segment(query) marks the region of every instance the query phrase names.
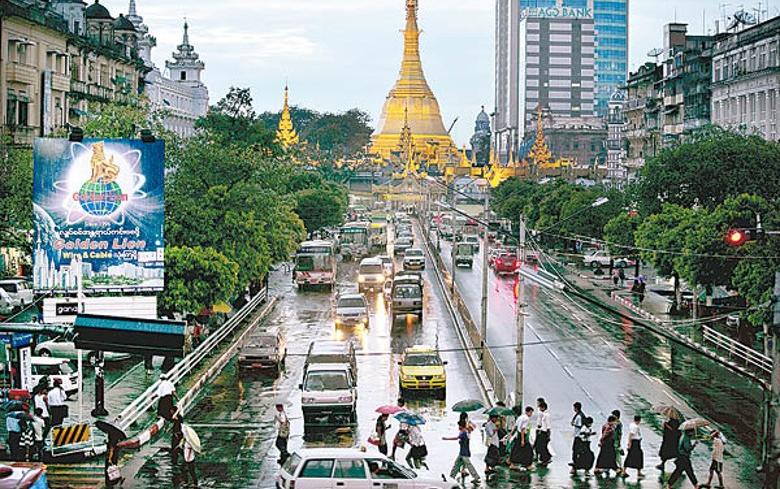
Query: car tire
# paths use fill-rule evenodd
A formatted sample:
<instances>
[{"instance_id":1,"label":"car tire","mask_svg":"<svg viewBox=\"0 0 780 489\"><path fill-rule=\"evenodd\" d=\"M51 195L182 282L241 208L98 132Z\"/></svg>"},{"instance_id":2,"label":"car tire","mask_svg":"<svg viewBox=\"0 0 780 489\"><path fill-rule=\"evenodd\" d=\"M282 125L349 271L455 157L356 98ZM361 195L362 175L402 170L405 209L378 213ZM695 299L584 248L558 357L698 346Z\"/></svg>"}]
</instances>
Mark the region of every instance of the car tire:
<instances>
[{"instance_id":1,"label":"car tire","mask_svg":"<svg viewBox=\"0 0 780 489\"><path fill-rule=\"evenodd\" d=\"M37 353L38 356L45 357L50 357L52 356L50 350L49 350L45 348L40 350Z\"/></svg>"},{"instance_id":2,"label":"car tire","mask_svg":"<svg viewBox=\"0 0 780 489\"><path fill-rule=\"evenodd\" d=\"M591 261L590 267L592 270L596 270L601 268L601 264L599 262L595 261L593 261L592 263Z\"/></svg>"},{"instance_id":3,"label":"car tire","mask_svg":"<svg viewBox=\"0 0 780 489\"><path fill-rule=\"evenodd\" d=\"M436 393L436 398L440 400L446 400L446 386L445 388L439 389Z\"/></svg>"}]
</instances>

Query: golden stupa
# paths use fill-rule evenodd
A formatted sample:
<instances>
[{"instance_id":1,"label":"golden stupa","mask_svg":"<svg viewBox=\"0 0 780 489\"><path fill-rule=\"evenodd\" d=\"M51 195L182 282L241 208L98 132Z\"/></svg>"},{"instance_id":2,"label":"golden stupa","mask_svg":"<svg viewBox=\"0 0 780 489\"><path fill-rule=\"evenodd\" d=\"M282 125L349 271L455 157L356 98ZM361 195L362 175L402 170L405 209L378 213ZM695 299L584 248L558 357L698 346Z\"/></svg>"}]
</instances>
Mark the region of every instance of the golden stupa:
<instances>
[{"instance_id":1,"label":"golden stupa","mask_svg":"<svg viewBox=\"0 0 780 489\"><path fill-rule=\"evenodd\" d=\"M289 108L288 99L288 88L285 84L284 95L284 103L283 108L276 133L276 139L285 149L298 144L299 142L299 137L294 128Z\"/></svg>"},{"instance_id":2,"label":"golden stupa","mask_svg":"<svg viewBox=\"0 0 780 489\"><path fill-rule=\"evenodd\" d=\"M404 31L404 52L399 77L386 99L375 131L372 136L370 152L378 155L385 160L391 160L391 153L402 151L402 137L404 126L408 124L416 150L427 164L446 164L453 160L458 161L458 150L444 126L438 103L425 78L420 58L419 41L420 32L417 23L418 0L406 0L406 27Z\"/></svg>"}]
</instances>

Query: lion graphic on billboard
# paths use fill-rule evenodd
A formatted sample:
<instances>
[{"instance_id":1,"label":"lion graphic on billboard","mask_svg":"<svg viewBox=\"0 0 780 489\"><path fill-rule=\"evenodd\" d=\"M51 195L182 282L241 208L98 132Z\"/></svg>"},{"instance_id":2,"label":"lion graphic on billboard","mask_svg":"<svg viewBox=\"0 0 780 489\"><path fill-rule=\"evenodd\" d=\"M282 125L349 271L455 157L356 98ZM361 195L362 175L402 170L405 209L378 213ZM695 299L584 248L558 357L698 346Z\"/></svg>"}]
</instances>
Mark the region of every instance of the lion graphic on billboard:
<instances>
[{"instance_id":1,"label":"lion graphic on billboard","mask_svg":"<svg viewBox=\"0 0 780 489\"><path fill-rule=\"evenodd\" d=\"M119 173L120 168L114 161L113 154L109 159L105 156L104 142L99 142L92 145L92 154L90 162L91 170L92 171L90 181L94 183L99 183L108 184L115 181Z\"/></svg>"}]
</instances>

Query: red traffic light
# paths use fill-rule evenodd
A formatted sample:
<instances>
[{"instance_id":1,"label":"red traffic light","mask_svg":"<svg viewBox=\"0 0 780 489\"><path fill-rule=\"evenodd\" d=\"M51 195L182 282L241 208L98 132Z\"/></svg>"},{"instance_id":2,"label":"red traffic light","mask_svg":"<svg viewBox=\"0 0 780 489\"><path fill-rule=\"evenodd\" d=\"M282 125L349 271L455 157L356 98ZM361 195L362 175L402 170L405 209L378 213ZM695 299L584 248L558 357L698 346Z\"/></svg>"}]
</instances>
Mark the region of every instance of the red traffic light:
<instances>
[{"instance_id":1,"label":"red traffic light","mask_svg":"<svg viewBox=\"0 0 780 489\"><path fill-rule=\"evenodd\" d=\"M727 234L726 239L726 243L730 246L742 246L747 240L748 236L746 231L742 229L730 229Z\"/></svg>"}]
</instances>

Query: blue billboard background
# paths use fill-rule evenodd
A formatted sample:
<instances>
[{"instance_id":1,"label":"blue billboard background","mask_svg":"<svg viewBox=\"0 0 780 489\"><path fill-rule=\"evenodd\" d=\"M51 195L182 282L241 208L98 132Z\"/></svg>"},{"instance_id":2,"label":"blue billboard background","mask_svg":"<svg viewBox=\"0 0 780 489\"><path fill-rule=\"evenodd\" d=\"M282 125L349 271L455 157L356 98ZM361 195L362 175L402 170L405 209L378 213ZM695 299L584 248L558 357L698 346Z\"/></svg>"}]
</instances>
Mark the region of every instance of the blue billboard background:
<instances>
[{"instance_id":1,"label":"blue billboard background","mask_svg":"<svg viewBox=\"0 0 780 489\"><path fill-rule=\"evenodd\" d=\"M77 277L81 274L85 291L117 291L162 290L164 283L164 142L145 143L138 140L116 139L86 139L82 142L71 142L65 139L38 138L34 145L33 207L34 213L33 272L34 286L37 291L64 291L77 289Z\"/></svg>"}]
</instances>

